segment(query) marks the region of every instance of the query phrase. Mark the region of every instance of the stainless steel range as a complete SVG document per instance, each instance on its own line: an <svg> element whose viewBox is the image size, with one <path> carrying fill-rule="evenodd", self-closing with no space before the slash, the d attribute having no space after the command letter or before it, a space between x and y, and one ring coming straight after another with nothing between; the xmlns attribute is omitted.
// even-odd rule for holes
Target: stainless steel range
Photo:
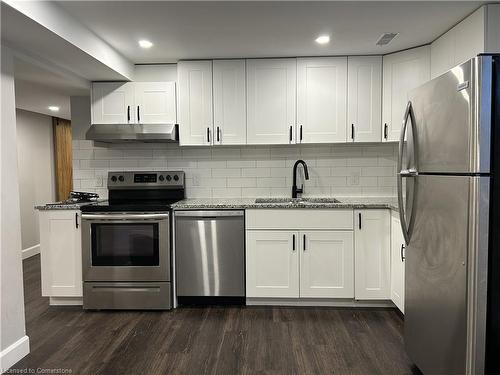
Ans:
<svg viewBox="0 0 500 375"><path fill-rule="evenodd" d="M171 268L170 205L184 198L184 173L180 171L166 171L142 172L109 172L108 179L109 201L82 207L82 225L83 279L84 283L83 298L83 308L88 309L170 309L172 305Z"/></svg>

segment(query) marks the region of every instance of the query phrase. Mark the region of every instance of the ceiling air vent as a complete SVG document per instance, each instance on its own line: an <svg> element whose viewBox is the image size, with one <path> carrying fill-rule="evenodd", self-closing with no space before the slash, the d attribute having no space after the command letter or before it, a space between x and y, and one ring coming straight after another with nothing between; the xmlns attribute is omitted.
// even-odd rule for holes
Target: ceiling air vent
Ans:
<svg viewBox="0 0 500 375"><path fill-rule="evenodd" d="M383 46L388 44L400 33L385 33L383 34L382 34L376 43L376 45Z"/></svg>

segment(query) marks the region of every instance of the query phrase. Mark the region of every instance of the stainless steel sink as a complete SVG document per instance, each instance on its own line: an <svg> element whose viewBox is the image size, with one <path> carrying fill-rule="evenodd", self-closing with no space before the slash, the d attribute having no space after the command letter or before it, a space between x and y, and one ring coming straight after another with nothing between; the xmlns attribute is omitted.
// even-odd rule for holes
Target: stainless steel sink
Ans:
<svg viewBox="0 0 500 375"><path fill-rule="evenodd" d="M321 203L325 204L340 203L340 201L335 198L257 198L255 201L256 204L314 204L321 204Z"/></svg>

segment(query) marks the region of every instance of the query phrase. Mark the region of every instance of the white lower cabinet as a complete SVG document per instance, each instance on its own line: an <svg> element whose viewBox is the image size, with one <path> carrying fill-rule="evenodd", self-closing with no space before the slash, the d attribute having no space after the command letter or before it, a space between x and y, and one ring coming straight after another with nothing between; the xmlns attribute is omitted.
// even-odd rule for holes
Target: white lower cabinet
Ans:
<svg viewBox="0 0 500 375"><path fill-rule="evenodd" d="M354 298L354 266L353 231L309 231L299 233L301 245L300 246L300 297L321 298Z"/></svg>
<svg viewBox="0 0 500 375"><path fill-rule="evenodd" d="M247 234L247 270L246 275L247 297L304 298L354 298L354 291L353 236L352 232L330 231L289 231L249 230Z"/></svg>
<svg viewBox="0 0 500 375"><path fill-rule="evenodd" d="M324 210L293 209L289 210L277 209L255 209L246 211L246 295L250 298L354 298L354 258L353 211L348 209Z"/></svg>
<svg viewBox="0 0 500 375"><path fill-rule="evenodd" d="M42 291L42 295L52 297L82 297L82 261L81 238L81 216L80 211L72 210L48 210L39 212L40 235L41 271Z"/></svg>
<svg viewBox="0 0 500 375"><path fill-rule="evenodd" d="M390 280L391 276L390 263L390 212L386 209L365 209L354 211L355 223L354 229L355 243L355 298L359 300L382 299L390 300Z"/></svg>
<svg viewBox="0 0 500 375"><path fill-rule="evenodd" d="M254 231L247 231L246 238L246 291L247 297L272 297L295 298L299 297L299 252L297 248L297 244L298 232L290 231L277 231L258 230Z"/></svg>
<svg viewBox="0 0 500 375"><path fill-rule="evenodd" d="M405 264L404 260L405 252L405 243L400 224L400 220L397 213L393 213L391 217L391 299L401 312L404 313L405 276Z"/></svg>

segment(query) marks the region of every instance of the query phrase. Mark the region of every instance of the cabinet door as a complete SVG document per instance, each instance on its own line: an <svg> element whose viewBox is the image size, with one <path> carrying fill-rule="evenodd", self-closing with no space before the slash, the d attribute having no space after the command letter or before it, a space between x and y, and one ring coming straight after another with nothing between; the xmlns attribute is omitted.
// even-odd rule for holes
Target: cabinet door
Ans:
<svg viewBox="0 0 500 375"><path fill-rule="evenodd" d="M246 293L247 297L265 297L288 298L299 298L299 267L298 232L286 231L246 231Z"/></svg>
<svg viewBox="0 0 500 375"><path fill-rule="evenodd" d="M382 56L369 56L367 57L348 57L348 123L349 139L355 142L381 142L381 136L382 76Z"/></svg>
<svg viewBox="0 0 500 375"><path fill-rule="evenodd" d="M383 122L382 133L383 141L399 141L400 134L404 113L408 100L408 95L410 91L424 83L430 79L430 46L424 46L384 56L383 59L383 105L382 114Z"/></svg>
<svg viewBox="0 0 500 375"><path fill-rule="evenodd" d="M309 231L299 233L300 245L300 297L325 298L354 298L354 258L353 231Z"/></svg>
<svg viewBox="0 0 500 375"><path fill-rule="evenodd" d="M297 58L297 125L297 143L321 143L346 142L346 120L347 72L347 57L327 57L325 58Z"/></svg>
<svg viewBox="0 0 500 375"><path fill-rule="evenodd" d="M136 108L135 119L137 123L144 124L176 124L175 93L175 82L134 82L135 90L135 102Z"/></svg>
<svg viewBox="0 0 500 375"><path fill-rule="evenodd" d="M42 293L43 296L59 297L82 297L82 267L80 211L60 210L62 211L40 211L40 238Z"/></svg>
<svg viewBox="0 0 500 375"><path fill-rule="evenodd" d="M126 124L135 122L134 99L134 84L121 82L92 82L92 124Z"/></svg>
<svg viewBox="0 0 500 375"><path fill-rule="evenodd" d="M284 144L295 143L296 117L296 59L260 59L258 60L247 60L247 144Z"/></svg>
<svg viewBox="0 0 500 375"><path fill-rule="evenodd" d="M242 145L246 144L246 87L245 60L215 60L213 63L213 84L214 106L214 144L227 145Z"/></svg>
<svg viewBox="0 0 500 375"><path fill-rule="evenodd" d="M393 302L399 309L404 314L404 299L405 277L404 248L404 240L400 225L399 216L398 218L394 213L391 218L391 298Z"/></svg>
<svg viewBox="0 0 500 375"><path fill-rule="evenodd" d="M177 66L178 78L178 109L179 139L180 145L211 145L213 141L212 127L213 129L212 102L212 61L180 61Z"/></svg>
<svg viewBox="0 0 500 375"><path fill-rule="evenodd" d="M390 299L390 219L389 210L385 209L368 209L355 211L355 298L360 300L377 299Z"/></svg>

